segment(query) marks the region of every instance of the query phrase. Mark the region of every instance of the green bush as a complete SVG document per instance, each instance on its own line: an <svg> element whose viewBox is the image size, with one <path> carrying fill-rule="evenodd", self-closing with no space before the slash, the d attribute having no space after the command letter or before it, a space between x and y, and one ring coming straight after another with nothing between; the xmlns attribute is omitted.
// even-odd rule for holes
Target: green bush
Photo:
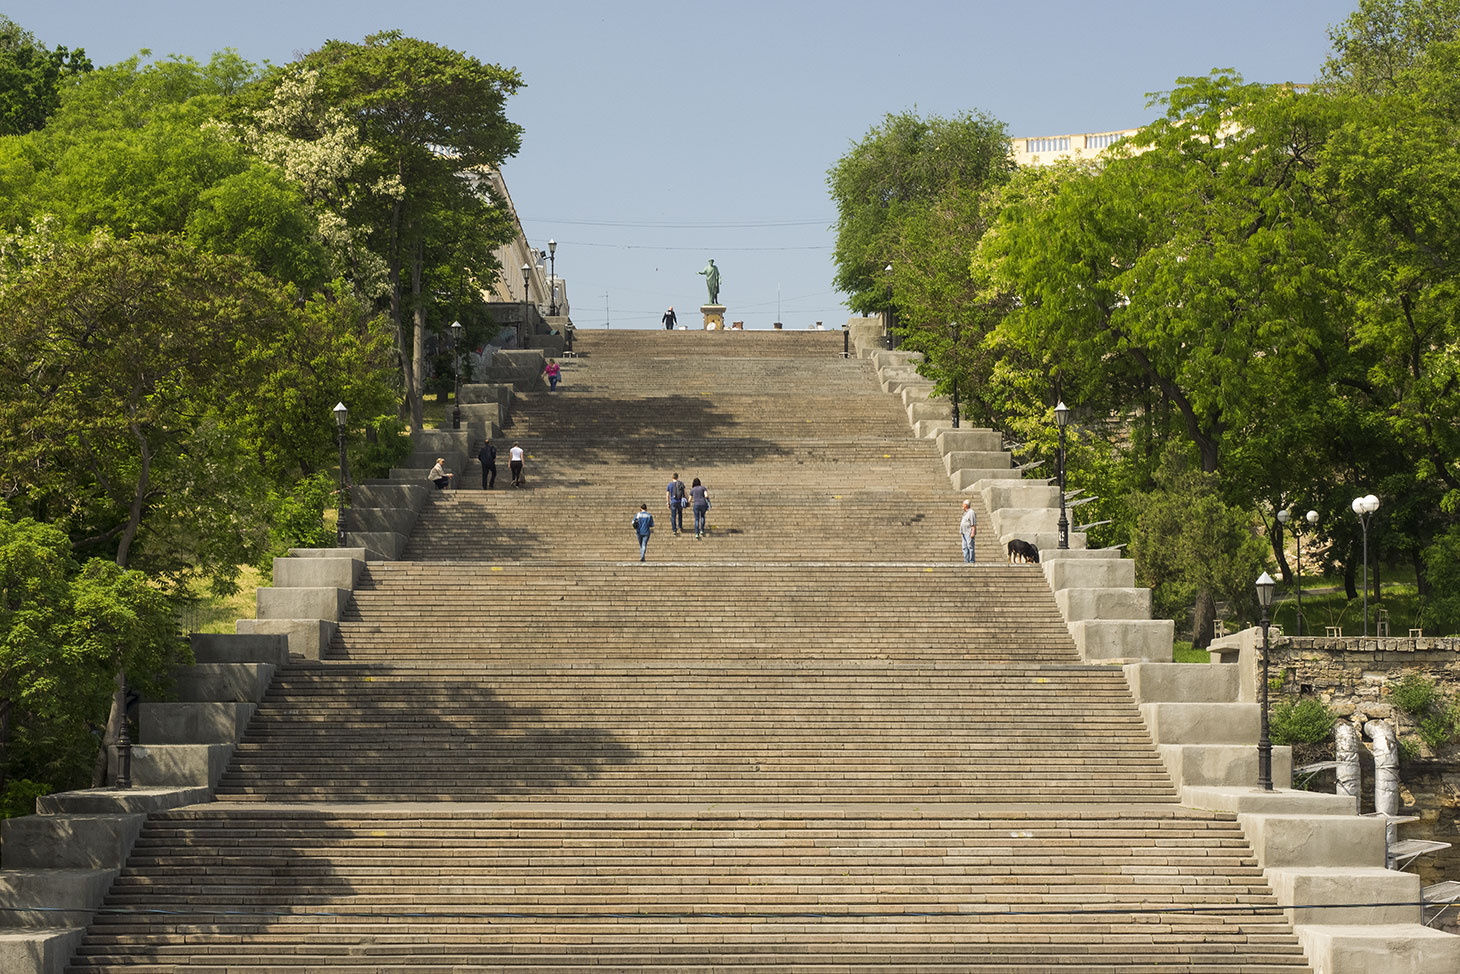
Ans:
<svg viewBox="0 0 1460 974"><path fill-rule="evenodd" d="M1419 720L1417 731L1420 738L1432 752L1436 752L1455 736L1457 713L1453 707L1441 707Z"/></svg>
<svg viewBox="0 0 1460 974"><path fill-rule="evenodd" d="M1277 704L1272 710L1269 721L1269 735L1272 743L1280 745L1312 744L1326 741L1331 737L1336 718L1334 712L1320 701L1313 698L1304 698L1295 703L1286 701Z"/></svg>
<svg viewBox="0 0 1460 974"><path fill-rule="evenodd" d="M35 801L40 797L50 793L53 789L49 785L27 779L14 779L6 782L0 797L0 818L18 817L35 813Z"/></svg>
<svg viewBox="0 0 1460 974"><path fill-rule="evenodd" d="M1390 688L1389 694L1392 704L1414 717L1419 718L1429 713L1439 700L1439 694L1435 683L1427 678L1416 674L1408 674Z"/></svg>

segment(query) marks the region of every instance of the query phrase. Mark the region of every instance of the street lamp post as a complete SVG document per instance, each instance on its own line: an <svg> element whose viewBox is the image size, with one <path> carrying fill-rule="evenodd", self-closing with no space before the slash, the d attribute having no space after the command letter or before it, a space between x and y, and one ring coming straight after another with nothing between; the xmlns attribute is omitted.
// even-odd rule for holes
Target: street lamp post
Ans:
<svg viewBox="0 0 1460 974"><path fill-rule="evenodd" d="M894 349L894 340L892 330L892 290L891 277L893 266L889 262L884 269L884 273L887 274L889 295L887 309L885 313L884 323L886 331L885 338L886 346L889 351Z"/></svg>
<svg viewBox="0 0 1460 974"><path fill-rule="evenodd" d="M952 327L953 335L953 362L951 392L952 400L952 427L956 429L960 426L958 381L960 327L958 323L954 322Z"/></svg>
<svg viewBox="0 0 1460 974"><path fill-rule="evenodd" d="M524 337L527 333L527 281L533 272L533 266L530 264L523 264L523 326L517 334L517 348L528 348L524 343Z"/></svg>
<svg viewBox="0 0 1460 974"><path fill-rule="evenodd" d="M1367 546L1367 533L1370 517L1379 507L1379 499L1374 495L1370 494L1353 499L1351 508L1359 518L1361 524L1363 539L1363 629L1362 635L1367 636L1367 599L1368 595Z"/></svg>
<svg viewBox="0 0 1460 974"><path fill-rule="evenodd" d="M464 328L458 319L452 323L450 327L452 339L454 375L454 391L452 421L452 430L459 430L461 417L460 404L460 392L461 388L460 375L460 343Z"/></svg>
<svg viewBox="0 0 1460 974"><path fill-rule="evenodd" d="M550 303L549 316L557 316L556 295L555 256L556 242L553 238L548 241L550 264L550 275L549 279L550 295Z"/></svg>
<svg viewBox="0 0 1460 974"><path fill-rule="evenodd" d="M118 769L112 781L115 789L131 789L131 770L132 746L127 716L129 691L125 667L119 670L116 678L120 688L121 718L116 743L118 763Z"/></svg>
<svg viewBox="0 0 1460 974"><path fill-rule="evenodd" d="M348 480L345 440L348 416L348 409L341 401L332 410L337 426L337 434L339 454L339 490L337 494L337 548L346 548L346 507L345 503Z"/></svg>
<svg viewBox="0 0 1460 974"><path fill-rule="evenodd" d="M1296 564L1296 608L1295 635L1302 637L1304 620L1301 601L1302 591L1301 566L1301 539L1304 522L1310 527L1315 526L1319 516L1315 510L1308 511L1302 520L1292 521L1291 513L1285 509L1277 512L1277 520L1286 527L1290 523L1295 542Z"/></svg>
<svg viewBox="0 0 1460 974"><path fill-rule="evenodd" d="M1058 471L1060 512L1058 523L1058 549L1069 549L1069 526L1066 507L1066 428L1068 421L1068 408L1061 400L1054 410L1059 439L1058 452Z"/></svg>
<svg viewBox="0 0 1460 974"><path fill-rule="evenodd" d="M1269 639L1270 617L1269 612L1276 582L1265 571L1256 582L1257 595L1262 611L1260 622L1263 637L1262 648L1263 652L1259 687L1260 705L1260 729L1258 747L1258 783L1261 790L1273 791L1271 763L1272 746L1269 735L1268 702L1269 666Z"/></svg>

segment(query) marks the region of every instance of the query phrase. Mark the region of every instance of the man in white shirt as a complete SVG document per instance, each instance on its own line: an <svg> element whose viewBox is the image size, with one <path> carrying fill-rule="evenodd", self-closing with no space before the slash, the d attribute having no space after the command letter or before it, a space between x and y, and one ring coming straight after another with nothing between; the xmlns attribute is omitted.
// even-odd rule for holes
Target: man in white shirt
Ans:
<svg viewBox="0 0 1460 974"><path fill-rule="evenodd" d="M977 528L977 521L976 514L968 500L963 500L963 512L960 524L960 534L963 553L965 563L975 563L975 540Z"/></svg>

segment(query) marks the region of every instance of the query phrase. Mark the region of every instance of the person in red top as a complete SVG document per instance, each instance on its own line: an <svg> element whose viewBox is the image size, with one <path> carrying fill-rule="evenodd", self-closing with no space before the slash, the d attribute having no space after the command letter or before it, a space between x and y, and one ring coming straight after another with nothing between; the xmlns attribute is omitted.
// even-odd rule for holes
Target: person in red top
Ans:
<svg viewBox="0 0 1460 974"><path fill-rule="evenodd" d="M560 366L552 359L548 359L544 368L544 373L549 382L550 387L550 391L555 391L557 387L560 377Z"/></svg>

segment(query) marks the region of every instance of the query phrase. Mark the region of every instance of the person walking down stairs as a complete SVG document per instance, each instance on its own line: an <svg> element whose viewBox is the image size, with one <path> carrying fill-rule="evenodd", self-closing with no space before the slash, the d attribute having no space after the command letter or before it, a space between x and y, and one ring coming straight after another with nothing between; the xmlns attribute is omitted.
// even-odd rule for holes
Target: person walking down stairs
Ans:
<svg viewBox="0 0 1460 974"><path fill-rule="evenodd" d="M694 478L690 491L692 502L694 519L695 539L697 540L707 533L706 514L710 506L710 498L707 490L702 484L700 478Z"/></svg>
<svg viewBox="0 0 1460 974"><path fill-rule="evenodd" d="M648 543L654 523L652 516L647 512L647 504L641 504L640 510L634 518L632 523L639 542L641 562L645 561Z"/></svg>
<svg viewBox="0 0 1460 974"><path fill-rule="evenodd" d="M513 487L523 487L523 468L524 452L519 443L515 442L509 452L509 470L511 474L511 483Z"/></svg>
<svg viewBox="0 0 1460 974"><path fill-rule="evenodd" d="M555 391L560 380L561 368L553 359L548 359L544 367L544 373L549 383L550 391Z"/></svg>
<svg viewBox="0 0 1460 974"><path fill-rule="evenodd" d="M962 504L963 513L960 523L960 533L964 563L975 563L975 542L977 527L977 517L968 500L964 500Z"/></svg>

